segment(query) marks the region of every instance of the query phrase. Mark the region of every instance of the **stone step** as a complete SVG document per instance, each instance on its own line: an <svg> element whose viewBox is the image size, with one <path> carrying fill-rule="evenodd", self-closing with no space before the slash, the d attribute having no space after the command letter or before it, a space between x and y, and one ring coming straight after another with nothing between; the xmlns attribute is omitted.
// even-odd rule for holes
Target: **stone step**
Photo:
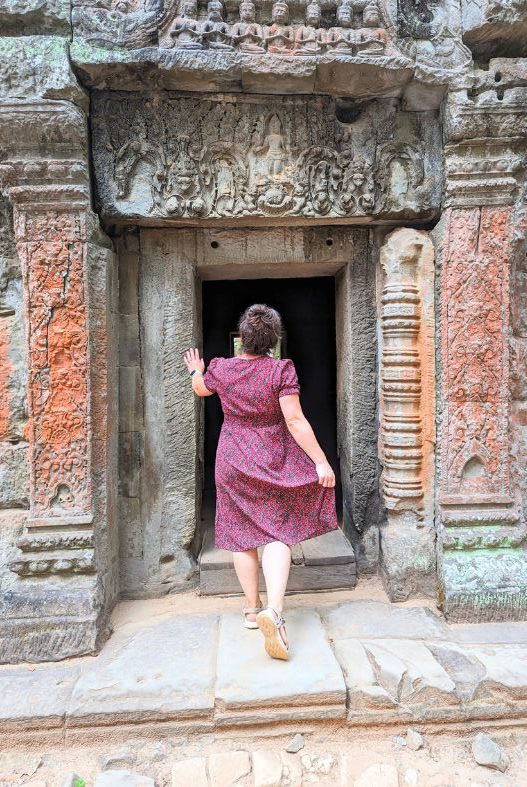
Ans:
<svg viewBox="0 0 527 787"><path fill-rule="evenodd" d="M355 557L353 549L340 529L305 541L294 546L292 552L292 563L288 587L288 592L354 588L357 582ZM214 547L214 531L210 527L206 532L200 557L200 592L204 595L227 595L240 593L240 586L233 565L232 553ZM261 592L265 590L263 574L260 568L259 588ZM261 559L262 548L257 551Z"/></svg>
<svg viewBox="0 0 527 787"><path fill-rule="evenodd" d="M219 635L215 721L217 725L239 725L281 721L346 718L346 687L341 670L330 645L319 615L314 609L292 609L286 616L287 633L292 644L289 662L278 662L269 658L262 647L262 636L259 631L240 628L240 616L232 613L222 615Z"/></svg>

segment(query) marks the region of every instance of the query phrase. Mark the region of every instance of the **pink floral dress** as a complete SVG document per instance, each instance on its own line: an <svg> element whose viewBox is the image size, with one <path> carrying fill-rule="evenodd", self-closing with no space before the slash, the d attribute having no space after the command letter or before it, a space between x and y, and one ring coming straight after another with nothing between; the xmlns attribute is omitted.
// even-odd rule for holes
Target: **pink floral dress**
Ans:
<svg viewBox="0 0 527 787"><path fill-rule="evenodd" d="M217 547L233 551L242 551L279 540L291 545L338 528L334 488L324 488L319 483L314 463L298 445L287 428L279 403L279 397L301 392L293 360L262 356L254 359L214 357L210 362L203 378L207 388L219 395L224 416L216 453L215 472L216 491L215 542Z"/></svg>

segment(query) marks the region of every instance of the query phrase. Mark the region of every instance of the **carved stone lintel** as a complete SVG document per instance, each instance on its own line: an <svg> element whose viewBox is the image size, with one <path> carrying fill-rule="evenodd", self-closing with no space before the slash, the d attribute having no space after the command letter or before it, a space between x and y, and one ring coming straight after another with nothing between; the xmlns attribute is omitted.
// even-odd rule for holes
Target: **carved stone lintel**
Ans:
<svg viewBox="0 0 527 787"><path fill-rule="evenodd" d="M102 213L108 217L154 217L168 223L199 223L220 218L232 218L241 222L318 219L343 221L349 218L401 213L405 208L399 196L404 193L407 213L423 214L439 203L438 172L432 164L439 143L429 115L417 121L413 112L402 135L390 131L396 110L385 103L369 104L353 132L337 118L335 102L328 98L287 99L241 97L228 101L165 96L163 100L150 103L145 114L145 98L101 93L94 96L93 130L95 170Z"/></svg>
<svg viewBox="0 0 527 787"><path fill-rule="evenodd" d="M427 233L411 229L399 229L390 234L381 250L381 263L384 273L381 320L383 341L381 375L381 460L384 467L382 481L386 507L393 511L412 510L423 517L426 507L430 518L430 493L433 488L434 402L434 323L433 300L430 294L433 288L433 246Z"/></svg>

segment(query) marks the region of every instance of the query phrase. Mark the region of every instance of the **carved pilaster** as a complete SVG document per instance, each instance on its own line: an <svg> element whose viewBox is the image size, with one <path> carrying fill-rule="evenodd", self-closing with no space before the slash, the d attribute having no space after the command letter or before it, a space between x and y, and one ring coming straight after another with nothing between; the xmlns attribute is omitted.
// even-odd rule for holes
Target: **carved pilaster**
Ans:
<svg viewBox="0 0 527 787"><path fill-rule="evenodd" d="M3 623L0 627L0 661L53 659L93 651L116 591L111 566L114 544L111 539L112 493L108 474L112 442L108 427L108 386L107 332L110 326L107 304L109 253L100 247L96 220L91 211L82 113L65 102L34 102L0 105L0 141L6 140L6 155L0 165L0 186L13 205L15 239L22 270L28 371L27 389L30 492L30 508L24 532L17 542L19 553L8 566L15 574L13 591L3 608ZM75 583L63 583L63 576L75 577ZM24 646L13 646L17 638Z"/></svg>
<svg viewBox="0 0 527 787"><path fill-rule="evenodd" d="M509 351L511 266L515 245L514 205L518 198L518 180L525 151L524 129L527 112L517 101L517 89L508 94L508 85L491 63L489 72L477 72L472 96L462 91L450 97L445 115L449 142L445 149L446 159L445 212L436 234L440 252L442 405L441 409L439 510L440 530L440 565L444 610L451 619L517 619L527 617L527 561L524 554L525 528L522 520L521 503L511 480L511 396Z"/></svg>
<svg viewBox="0 0 527 787"><path fill-rule="evenodd" d="M380 259L384 275L381 303L382 342L380 396L380 453L383 470L381 479L388 522L382 534L383 550L383 569L390 595L395 600L401 600L416 592L424 593L427 582L429 592L435 592L434 571L433 495L434 481L434 411L435 407L434 370L433 246L427 232L410 229L399 229L390 234L381 250Z"/></svg>
<svg viewBox="0 0 527 787"><path fill-rule="evenodd" d="M401 229L391 233L381 251L381 263L385 276L382 298L381 320L383 343L381 367L381 434L383 470L382 483L387 510L413 510L423 517L425 505L425 493L432 488L433 479L427 474L433 467L429 460L434 438L433 304L425 290L433 286L433 247L427 233L409 229Z"/></svg>

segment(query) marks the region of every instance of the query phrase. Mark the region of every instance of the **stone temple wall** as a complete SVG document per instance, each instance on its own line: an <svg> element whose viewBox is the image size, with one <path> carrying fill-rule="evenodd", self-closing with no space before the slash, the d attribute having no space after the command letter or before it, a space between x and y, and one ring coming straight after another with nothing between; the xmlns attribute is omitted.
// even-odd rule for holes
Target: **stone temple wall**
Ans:
<svg viewBox="0 0 527 787"><path fill-rule="evenodd" d="M106 635L109 612L142 560L143 588L154 575L154 592L175 589L192 568L188 550L198 514L195 478L180 491L169 478L155 528L138 542L130 523L146 498L133 472L116 474L148 446L144 419L157 417L135 393L155 378L141 372L140 341L155 341L154 322L145 322L133 301L132 273L139 236L168 232L171 245L193 231L208 254L207 233L230 232L236 248L250 248L248 229L287 231L278 255L312 264L291 239L319 227L369 228L377 294L375 407L379 406L379 485L384 521L375 538L356 546L363 562L378 549L382 576L393 601L427 591L452 620L527 618L526 485L525 171L527 127L527 11L520 0L443 0L435 4L405 0L324 0L320 3L169 0L5 0L0 5L0 491L2 530L0 537L0 661L41 660L94 651ZM200 419L191 393L178 389L164 403L175 415L169 432L174 470L199 461L199 448L187 437ZM197 303L182 296L190 272L184 264L172 280L179 310L193 325L162 324L176 342L199 334ZM146 263L166 275L161 247ZM116 248L130 277L117 278Z"/></svg>

